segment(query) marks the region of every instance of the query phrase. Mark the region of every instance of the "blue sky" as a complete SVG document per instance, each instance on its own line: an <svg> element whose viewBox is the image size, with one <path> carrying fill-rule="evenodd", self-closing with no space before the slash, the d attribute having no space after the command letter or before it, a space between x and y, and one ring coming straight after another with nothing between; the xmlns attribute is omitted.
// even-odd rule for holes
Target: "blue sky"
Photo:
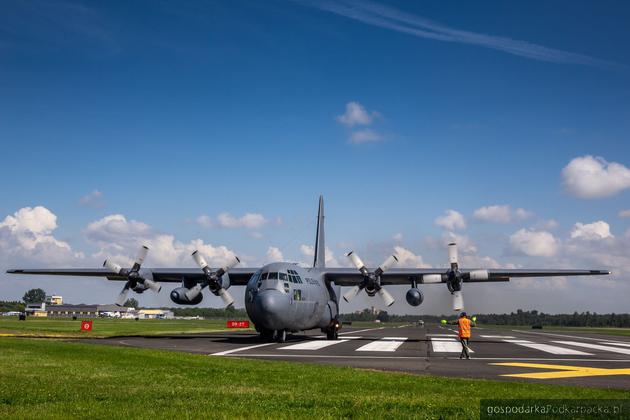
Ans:
<svg viewBox="0 0 630 420"><path fill-rule="evenodd" d="M510 299L502 305L473 296L467 302L479 311L531 308L546 310L625 310L625 302L617 297L630 279L630 261L624 248L630 241L630 219L619 214L629 208L630 49L629 6L622 2L597 2L377 3L276 1L263 2L107 2L8 1L0 17L0 135L2 146L0 223L1 264L91 266L104 255L132 253L138 242L169 234L184 247L195 239L247 256L251 264L264 262L270 247L277 247L285 260L308 260L299 247L312 242L317 196L323 193L326 199L328 244L338 263L345 264L343 254L353 247L375 264L398 245L433 267L447 262L441 243L453 232L472 244L467 254L471 263L496 262L499 266L612 268L616 274L600 298L587 297L598 283L572 280L552 287L557 293L545 300L527 287L499 288ZM41 285L52 293L56 287L73 301L108 301L119 285L99 285L98 299L66 281L0 278L7 298L20 298L26 285ZM34 233L4 219L22 208L45 207L57 219ZM475 211L492 205L526 209L526 217L511 216L501 224L474 217ZM525 249L516 232L549 233L556 242L550 251ZM123 215L126 221L116 228L125 241L87 227L110 215ZM450 208L464 216L466 227L440 226L434 221ZM594 186L581 168L594 162L599 166ZM266 222L252 227L239 218L247 214L261 215ZM584 241L575 223L592 226L596 236ZM238 221L222 228L217 216L227 212ZM131 219L149 226L150 234L129 226ZM36 246L17 239L18 231L35 238ZM213 220L212 228L195 223L202 214ZM180 262L179 255L168 261L166 249L160 262ZM428 303L422 310L440 311L442 307ZM415 311L399 302L394 311ZM344 114L352 102L359 115ZM573 173L577 187L566 184ZM61 250L43 250L52 243ZM556 306L559 295L568 301Z"/></svg>

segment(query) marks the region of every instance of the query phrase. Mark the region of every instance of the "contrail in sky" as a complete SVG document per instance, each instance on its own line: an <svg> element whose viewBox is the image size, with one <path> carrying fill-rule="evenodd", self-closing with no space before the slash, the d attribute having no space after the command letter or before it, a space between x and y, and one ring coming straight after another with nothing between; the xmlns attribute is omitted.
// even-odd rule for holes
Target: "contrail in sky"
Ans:
<svg viewBox="0 0 630 420"><path fill-rule="evenodd" d="M395 8L368 1L342 0L338 1L315 1L299 2L307 5L371 25L407 34L418 37L447 42L455 42L480 46L531 59L561 64L576 64L599 67L617 67L614 63L584 55L546 47L528 42L505 37L489 35L456 29Z"/></svg>

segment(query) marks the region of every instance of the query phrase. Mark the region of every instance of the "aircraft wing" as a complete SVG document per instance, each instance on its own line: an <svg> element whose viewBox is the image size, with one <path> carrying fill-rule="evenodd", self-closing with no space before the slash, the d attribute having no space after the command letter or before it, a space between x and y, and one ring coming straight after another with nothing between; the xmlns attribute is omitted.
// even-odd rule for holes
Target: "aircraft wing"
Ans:
<svg viewBox="0 0 630 420"><path fill-rule="evenodd" d="M461 273L470 273L470 276L464 276L464 282L499 282L508 281L512 278L521 277L538 277L604 275L609 275L611 271L605 270L559 270L537 269L468 269L460 268ZM392 268L381 275L381 285L409 284L414 279L418 284L439 283L446 283L446 276L447 268L423 269ZM356 268L325 268L325 279L340 286L355 286L363 281L363 276Z"/></svg>
<svg viewBox="0 0 630 420"><path fill-rule="evenodd" d="M10 274L36 275L72 276L87 277L104 277L109 280L120 281L126 281L127 277L119 276L106 269L13 269L6 272ZM157 282L176 282L176 283L192 281L200 282L205 279L204 273L198 268L143 268L141 274L149 273L153 276L153 280ZM246 285L251 277L259 268L232 268L229 272L230 284L234 286L239 286Z"/></svg>

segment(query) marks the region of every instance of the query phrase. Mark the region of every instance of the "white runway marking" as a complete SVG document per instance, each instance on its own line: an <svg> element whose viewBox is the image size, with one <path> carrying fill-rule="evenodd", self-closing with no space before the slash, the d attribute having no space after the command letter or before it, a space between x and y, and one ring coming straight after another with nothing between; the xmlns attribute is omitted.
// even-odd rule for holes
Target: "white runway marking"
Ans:
<svg viewBox="0 0 630 420"><path fill-rule="evenodd" d="M590 356L593 354L572 349L556 346L545 344L534 343L530 341L524 340L514 340L506 339L502 341L525 347L534 349L553 354L562 355L579 355Z"/></svg>
<svg viewBox="0 0 630 420"><path fill-rule="evenodd" d="M377 328L364 329L360 330L352 331L342 332L337 335L340 335L354 334L367 331L380 330L386 328L384 327L379 327Z"/></svg>
<svg viewBox="0 0 630 420"><path fill-rule="evenodd" d="M231 354L233 353L247 350L257 348L271 345L276 343L264 343L266 344L261 344L243 347L235 349L220 352L211 354L211 355L216 356L226 355Z"/></svg>
<svg viewBox="0 0 630 420"><path fill-rule="evenodd" d="M552 336L570 338L578 339L583 340L597 341L601 341L616 342L622 343L624 342L609 339L605 338L597 338L580 336L566 335L565 334L549 333L536 332L521 330L512 330L513 332L517 332L527 334L532 334L548 336Z"/></svg>
<svg viewBox="0 0 630 420"><path fill-rule="evenodd" d="M556 343L575 346L588 348L616 353L625 354L630 355L630 349L615 347L596 344L576 342L574 341L553 341Z"/></svg>
<svg viewBox="0 0 630 420"><path fill-rule="evenodd" d="M432 337L449 337L453 338L458 336L454 334L426 334L427 336Z"/></svg>
<svg viewBox="0 0 630 420"><path fill-rule="evenodd" d="M614 345L619 346L630 347L630 343L626 343L612 342L605 342L601 344L610 345Z"/></svg>
<svg viewBox="0 0 630 420"><path fill-rule="evenodd" d="M492 335L481 335L480 337L484 338L488 338L505 339L515 339L515 337L514 336L510 336Z"/></svg>
<svg viewBox="0 0 630 420"><path fill-rule="evenodd" d="M369 343L356 349L356 351L380 351L391 352L395 351L399 347L407 340L407 337L386 337Z"/></svg>
<svg viewBox="0 0 630 420"><path fill-rule="evenodd" d="M434 352L447 353L461 353L462 349L462 344L454 339L440 338L431 338L431 344ZM469 346L469 352L474 354L474 352Z"/></svg>
<svg viewBox="0 0 630 420"><path fill-rule="evenodd" d="M278 349L291 350L318 350L330 346L348 341L349 340L315 340L307 341L292 345L281 347Z"/></svg>

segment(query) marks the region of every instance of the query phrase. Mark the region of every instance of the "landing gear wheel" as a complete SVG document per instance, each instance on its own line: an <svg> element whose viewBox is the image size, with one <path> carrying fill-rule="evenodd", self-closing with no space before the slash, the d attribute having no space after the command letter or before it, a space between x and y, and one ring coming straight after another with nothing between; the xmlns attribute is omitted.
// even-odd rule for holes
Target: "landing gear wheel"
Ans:
<svg viewBox="0 0 630 420"><path fill-rule="evenodd" d="M327 331L327 339L330 340L337 340L338 338L338 332L336 329L332 329Z"/></svg>
<svg viewBox="0 0 630 420"><path fill-rule="evenodd" d="M272 340L274 335L274 331L273 330L261 329L260 332L260 338L265 341L270 341Z"/></svg>
<svg viewBox="0 0 630 420"><path fill-rule="evenodd" d="M277 333L277 341L280 343L285 343L287 334L286 330L278 330Z"/></svg>

